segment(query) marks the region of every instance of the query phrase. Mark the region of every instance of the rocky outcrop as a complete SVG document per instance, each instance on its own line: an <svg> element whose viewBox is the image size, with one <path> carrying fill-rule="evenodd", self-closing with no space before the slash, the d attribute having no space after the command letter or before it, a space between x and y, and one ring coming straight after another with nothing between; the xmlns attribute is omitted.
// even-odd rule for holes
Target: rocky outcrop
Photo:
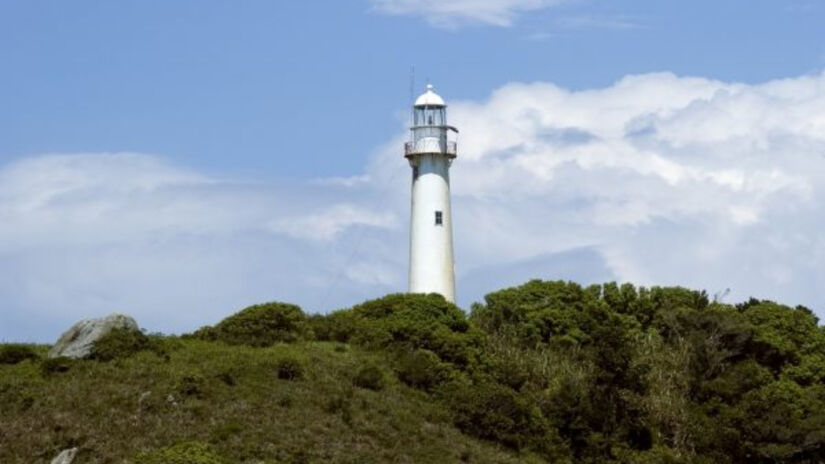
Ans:
<svg viewBox="0 0 825 464"><path fill-rule="evenodd" d="M73 461L79 449L75 447L76 448L67 449L63 451L51 461L51 464L72 464Z"/></svg>
<svg viewBox="0 0 825 464"><path fill-rule="evenodd" d="M102 318L83 320L75 324L62 335L49 352L48 357L52 358L64 356L71 358L87 358L91 356L95 342L113 330L121 328L139 330L138 324L132 317L121 314L112 314Z"/></svg>

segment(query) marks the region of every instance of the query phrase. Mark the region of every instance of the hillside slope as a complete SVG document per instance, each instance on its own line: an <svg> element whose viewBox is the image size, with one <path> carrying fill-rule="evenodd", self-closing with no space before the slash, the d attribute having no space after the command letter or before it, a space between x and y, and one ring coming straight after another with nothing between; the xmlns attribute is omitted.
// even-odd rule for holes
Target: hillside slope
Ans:
<svg viewBox="0 0 825 464"><path fill-rule="evenodd" d="M47 463L62 449L80 445L77 463L118 463L138 457L144 452L187 442L208 443L215 455L229 462L329 462L352 463L381 462L455 462L508 463L517 462L512 453L462 434L450 423L449 414L422 394L386 375L386 386L379 391L353 386L353 379L360 366L373 365L390 373L386 361L363 350L329 342L307 342L263 348L254 348L193 340L173 340L166 361L148 351L114 362L74 361L66 372L43 373L37 360L0 368L0 463ZM297 370L278 373L296 361Z"/></svg>
<svg viewBox="0 0 825 464"><path fill-rule="evenodd" d="M183 337L149 336L139 333L114 333L96 346L94 360L43 359L46 347L0 346L0 463L47 462L62 449L77 445L81 450L77 463L202 464L338 462L343 463L396 462L484 462L754 464L825 462L825 331L810 309L754 300L733 305L710 301L705 293L681 288L640 288L612 283L583 287L574 283L533 281L489 294L467 314L437 295L390 295L326 315L307 316L296 306L275 302L246 308L216 325Z"/></svg>

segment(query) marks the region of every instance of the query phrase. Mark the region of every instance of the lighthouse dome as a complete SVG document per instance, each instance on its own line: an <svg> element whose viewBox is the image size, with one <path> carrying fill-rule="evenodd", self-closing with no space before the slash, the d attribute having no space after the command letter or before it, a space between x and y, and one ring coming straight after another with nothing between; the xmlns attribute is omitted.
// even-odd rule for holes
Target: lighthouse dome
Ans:
<svg viewBox="0 0 825 464"><path fill-rule="evenodd" d="M415 107L426 106L439 106L443 107L446 106L445 102L439 95L434 92L434 88L431 84L427 84L426 92L419 96L415 102Z"/></svg>

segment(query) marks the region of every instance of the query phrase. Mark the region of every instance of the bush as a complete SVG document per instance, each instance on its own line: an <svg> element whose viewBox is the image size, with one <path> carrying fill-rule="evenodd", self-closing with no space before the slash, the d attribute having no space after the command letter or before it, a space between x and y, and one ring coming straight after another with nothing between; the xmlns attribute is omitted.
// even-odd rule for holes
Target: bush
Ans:
<svg viewBox="0 0 825 464"><path fill-rule="evenodd" d="M277 361L277 375L279 379L286 380L297 380L303 378L304 374L304 367L300 360L290 357L284 358Z"/></svg>
<svg viewBox="0 0 825 464"><path fill-rule="evenodd" d="M481 342L480 333L469 324L463 311L437 294L392 294L379 299L368 301L351 309L354 327L353 342L369 347L408 350L425 349L433 353L441 360L463 367L469 366L477 361ZM343 314L337 317L344 319Z"/></svg>
<svg viewBox="0 0 825 464"><path fill-rule="evenodd" d="M37 359L38 355L30 346L18 344L14 344L10 345L6 345L0 346L0 364L17 364L28 359Z"/></svg>
<svg viewBox="0 0 825 464"><path fill-rule="evenodd" d="M308 317L308 324L315 340L322 341L331 341L345 343L349 342L355 333L357 328L358 320L357 316L350 310L342 310L324 315L316 314Z"/></svg>
<svg viewBox="0 0 825 464"><path fill-rule="evenodd" d="M5 417L13 417L12 413L28 411L34 405L36 401L34 397L28 389L26 384L21 382L16 382L9 378L7 383L5 377L0 377L0 411L2 411Z"/></svg>
<svg viewBox="0 0 825 464"><path fill-rule="evenodd" d="M185 397L203 398L204 394L204 389L206 382L203 376L197 374L183 375L179 381L177 387L177 392L181 395Z"/></svg>
<svg viewBox="0 0 825 464"><path fill-rule="evenodd" d="M515 449L529 448L549 454L554 446L559 446L561 441L545 420L538 413L529 402L509 388L494 382L482 381L475 384L463 382L451 382L439 391L443 399L451 404L454 415L455 424L464 432L477 437L498 442Z"/></svg>
<svg viewBox="0 0 825 464"><path fill-rule="evenodd" d="M184 442L173 446L154 451L139 454L135 460L135 464L226 464L227 461L223 459L215 453L209 445L199 442Z"/></svg>
<svg viewBox="0 0 825 464"><path fill-rule="evenodd" d="M360 368L353 379L353 384L358 387L378 391L383 389L385 385L385 375L382 369L375 365L367 365Z"/></svg>
<svg viewBox="0 0 825 464"><path fill-rule="evenodd" d="M68 372L74 363L74 360L70 358L61 356L62 357L50 358L44 359L41 363L41 373L46 376L49 376L54 374Z"/></svg>
<svg viewBox="0 0 825 464"><path fill-rule="evenodd" d="M449 376L450 371L449 366L439 360L438 356L429 350L417 350L404 352L397 356L396 369L399 379L406 384L415 388L426 390L430 390L445 381Z"/></svg>
<svg viewBox="0 0 825 464"><path fill-rule="evenodd" d="M343 394L335 395L328 399L328 400L324 406L325 411L330 414L340 414L342 421L351 426L353 413L352 412L352 391L348 391Z"/></svg>
<svg viewBox="0 0 825 464"><path fill-rule="evenodd" d="M150 349L151 346L149 338L141 332L137 330L125 328L117 328L112 330L99 339L93 346L92 351L91 358L100 361L108 361L130 357L140 351Z"/></svg>
<svg viewBox="0 0 825 464"><path fill-rule="evenodd" d="M264 347L273 345L280 342L293 342L305 337L308 330L307 318L298 306L282 303L273 302L249 307L225 319L214 327L204 327L193 334L196 338L215 341L215 340L235 345L246 345L256 347Z"/></svg>
<svg viewBox="0 0 825 464"><path fill-rule="evenodd" d="M225 370L218 373L215 377L219 380L226 385L231 387L236 386L237 382L235 373L231 370Z"/></svg>

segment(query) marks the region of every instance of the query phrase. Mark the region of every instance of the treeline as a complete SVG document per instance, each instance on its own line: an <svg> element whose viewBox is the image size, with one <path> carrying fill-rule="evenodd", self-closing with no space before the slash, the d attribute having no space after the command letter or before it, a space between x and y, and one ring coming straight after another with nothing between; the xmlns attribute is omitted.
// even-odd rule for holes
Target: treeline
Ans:
<svg viewBox="0 0 825 464"><path fill-rule="evenodd" d="M450 411L454 423L465 433L555 462L586 463L732 463L823 462L825 458L825 332L810 309L754 300L735 305L710 301L706 293L679 288L638 288L614 283L584 287L574 283L535 281L487 295L483 304L474 304L469 316L437 295L391 295L327 315L306 316L295 305L273 304L252 307L194 335L199 338L263 346L274 343L310 339L352 344L391 355L396 376L405 383L428 394Z"/></svg>

